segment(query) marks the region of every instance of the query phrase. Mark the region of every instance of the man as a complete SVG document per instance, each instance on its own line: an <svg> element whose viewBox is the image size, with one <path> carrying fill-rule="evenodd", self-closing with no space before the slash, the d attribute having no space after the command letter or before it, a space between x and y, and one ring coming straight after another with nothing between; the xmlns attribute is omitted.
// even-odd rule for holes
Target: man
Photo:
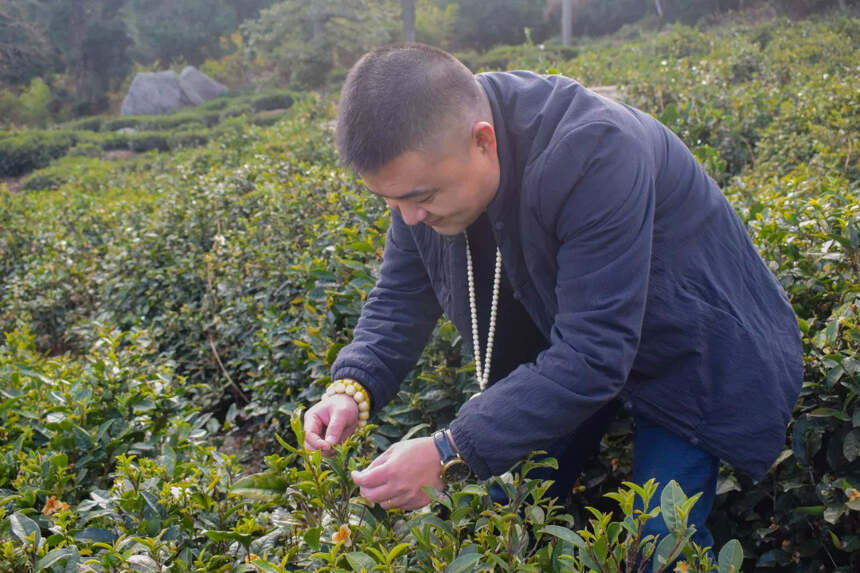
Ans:
<svg viewBox="0 0 860 573"><path fill-rule="evenodd" d="M363 496L388 508L416 509L429 502L422 487L444 488L444 479L461 479L465 467L481 479L504 472L533 449L548 449L563 465L555 478L567 491L583 460L599 441L616 402L632 412L635 420L634 481L676 479L687 493L704 492L691 518L699 545L713 544L704 523L714 499L719 458L760 479L784 444L785 428L801 384L801 345L796 319L784 293L759 256L734 211L679 139L649 115L592 93L570 79L522 72L473 74L443 50L412 44L367 53L350 71L340 101L337 135L340 156L391 209L391 221L378 283L368 297L352 341L333 364L332 380L356 380L357 386L340 384L306 412L306 448L327 450L350 434L368 409L375 412L394 396L402 379L414 365L442 310L471 344L483 392L463 405L451 426L433 437L399 441L353 477Z"/></svg>

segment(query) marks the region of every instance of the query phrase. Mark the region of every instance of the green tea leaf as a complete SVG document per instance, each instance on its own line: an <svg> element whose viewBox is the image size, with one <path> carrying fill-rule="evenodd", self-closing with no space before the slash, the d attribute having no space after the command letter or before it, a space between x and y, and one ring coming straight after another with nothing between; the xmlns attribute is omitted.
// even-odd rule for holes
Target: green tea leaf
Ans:
<svg viewBox="0 0 860 573"><path fill-rule="evenodd" d="M445 573L466 573L474 570L481 558L481 555L475 552L471 552L467 553L463 553L452 562L445 568Z"/></svg>
<svg viewBox="0 0 860 573"><path fill-rule="evenodd" d="M680 486L675 480L671 480L663 489L661 495L661 508L664 521L669 531L673 533L680 533L686 526L686 518L682 518L678 513L677 508L681 508L687 500L687 498Z"/></svg>
<svg viewBox="0 0 860 573"><path fill-rule="evenodd" d="M679 557L683 548L683 543L679 543L679 537L673 534L670 534L660 540L654 554L654 567L656 572L658 566L664 566L670 564Z"/></svg>
<svg viewBox="0 0 860 573"><path fill-rule="evenodd" d="M268 561L265 561L260 559L257 559L251 562L251 564L256 570L265 573L280 573L282 569Z"/></svg>
<svg viewBox="0 0 860 573"><path fill-rule="evenodd" d="M79 552L77 547L71 546L73 547L64 547L53 550L38 561L36 567L36 571L40 571L51 568L55 564L63 560L68 560L66 566L67 570L78 562L80 558Z"/></svg>
<svg viewBox="0 0 860 573"><path fill-rule="evenodd" d="M41 530L37 523L19 511L8 517L11 527L12 532L22 543L27 542L28 538L32 537L32 543L38 548L41 544Z"/></svg>
<svg viewBox="0 0 860 573"><path fill-rule="evenodd" d="M553 525L549 525L539 530L538 533L551 535L560 539L582 550L586 549L586 543L576 532L564 527Z"/></svg>
<svg viewBox="0 0 860 573"><path fill-rule="evenodd" d="M314 528L310 528L305 531L303 538L306 543L317 552L320 548L321 527L316 527Z"/></svg>
<svg viewBox="0 0 860 573"><path fill-rule="evenodd" d="M739 573L743 564L744 554L742 545L738 540L732 539L722 546L718 556L718 573Z"/></svg>
<svg viewBox="0 0 860 573"><path fill-rule="evenodd" d="M344 555L353 571L364 572L369 572L377 565L376 561L369 555L363 552L351 552Z"/></svg>
<svg viewBox="0 0 860 573"><path fill-rule="evenodd" d="M289 483L283 473L270 470L268 471L255 474L239 479L233 486L231 490L233 494L263 501L274 501L280 498L284 493L289 485Z"/></svg>
<svg viewBox="0 0 860 573"><path fill-rule="evenodd" d="M160 573L161 568L153 558L147 555L141 554L128 556L127 561L137 573Z"/></svg>
<svg viewBox="0 0 860 573"><path fill-rule="evenodd" d="M860 428L855 428L848 433L843 440L842 449L843 454L848 461L851 462L855 461L860 455Z"/></svg>

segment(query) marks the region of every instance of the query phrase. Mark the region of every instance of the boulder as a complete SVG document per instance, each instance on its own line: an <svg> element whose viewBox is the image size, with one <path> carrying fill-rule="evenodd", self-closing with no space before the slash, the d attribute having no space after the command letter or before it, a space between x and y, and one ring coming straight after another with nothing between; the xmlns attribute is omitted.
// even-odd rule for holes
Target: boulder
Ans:
<svg viewBox="0 0 860 573"><path fill-rule="evenodd" d="M194 68L190 66L184 69L181 75L171 70L161 72L141 73L136 75L122 104L121 115L160 115L172 113L184 107L198 105L226 91L225 87L211 79Z"/></svg>
<svg viewBox="0 0 860 573"><path fill-rule="evenodd" d="M227 91L227 88L218 82L212 79L192 66L188 66L182 70L179 77L180 85L183 90L196 105L203 103L220 95Z"/></svg>

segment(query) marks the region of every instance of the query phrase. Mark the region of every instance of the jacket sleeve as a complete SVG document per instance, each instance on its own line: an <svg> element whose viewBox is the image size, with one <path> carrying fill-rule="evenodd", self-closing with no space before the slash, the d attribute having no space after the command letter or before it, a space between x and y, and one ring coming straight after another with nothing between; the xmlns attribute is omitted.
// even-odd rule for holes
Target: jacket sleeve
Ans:
<svg viewBox="0 0 860 573"><path fill-rule="evenodd" d="M652 159L641 138L607 124L589 124L567 135L549 152L542 170L539 212L558 242L555 292L558 304L548 348L532 363L519 366L511 374L462 406L451 427L458 449L480 478L503 473L530 451L543 448L556 439L572 433L584 421L620 393L629 373L639 344L648 284L651 254L655 196Z"/></svg>
<svg viewBox="0 0 860 573"><path fill-rule="evenodd" d="M358 380L370 393L374 412L393 398L402 380L417 361L441 313L441 309L410 231L398 213L392 210L379 277L375 286L368 295L351 342L341 350L332 367L332 379L351 378Z"/></svg>

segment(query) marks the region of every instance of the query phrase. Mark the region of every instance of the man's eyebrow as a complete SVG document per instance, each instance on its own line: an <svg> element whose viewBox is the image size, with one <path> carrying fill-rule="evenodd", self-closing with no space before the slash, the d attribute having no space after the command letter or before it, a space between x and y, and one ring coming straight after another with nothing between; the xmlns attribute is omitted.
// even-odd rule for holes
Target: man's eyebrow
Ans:
<svg viewBox="0 0 860 573"><path fill-rule="evenodd" d="M389 199L400 200L411 199L415 197L423 195L427 195L439 191L438 186L433 188L419 188L413 189L402 195L397 197L392 197L380 194L375 192L371 190L374 194L385 199Z"/></svg>

